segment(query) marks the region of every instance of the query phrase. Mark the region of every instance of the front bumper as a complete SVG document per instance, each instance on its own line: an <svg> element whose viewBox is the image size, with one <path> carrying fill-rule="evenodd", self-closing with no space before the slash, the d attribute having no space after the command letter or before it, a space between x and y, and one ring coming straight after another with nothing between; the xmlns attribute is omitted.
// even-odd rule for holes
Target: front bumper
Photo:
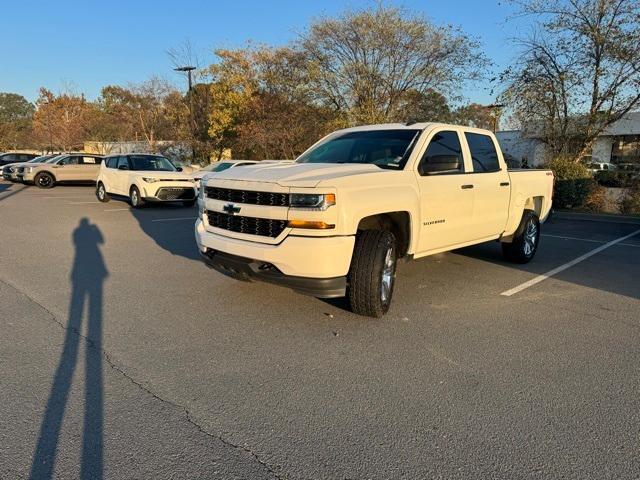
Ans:
<svg viewBox="0 0 640 480"><path fill-rule="evenodd" d="M238 262L246 266L235 269L246 279L253 278L287 286L301 292L321 297L334 297L343 296L355 241L355 236L307 237L303 236L289 235L277 244L269 244L237 239L207 231L202 221L198 219L195 228L195 235L199 249L207 264L227 274L234 273L224 269L234 263L238 267Z"/></svg>
<svg viewBox="0 0 640 480"><path fill-rule="evenodd" d="M159 182L159 185L143 186L142 194L145 200L149 202L174 202L195 201L197 197L197 191L194 187L194 183L177 183Z"/></svg>
<svg viewBox="0 0 640 480"><path fill-rule="evenodd" d="M235 279L247 281L258 280L290 288L299 293L320 298L331 298L344 297L346 293L346 276L327 278L314 278L285 275L272 264L225 253L218 251L207 249L200 254L207 266Z"/></svg>

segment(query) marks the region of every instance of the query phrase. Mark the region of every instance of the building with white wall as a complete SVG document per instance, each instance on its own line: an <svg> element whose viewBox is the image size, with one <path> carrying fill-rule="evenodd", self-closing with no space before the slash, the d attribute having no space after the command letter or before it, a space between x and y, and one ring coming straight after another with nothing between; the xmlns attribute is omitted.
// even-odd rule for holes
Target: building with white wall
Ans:
<svg viewBox="0 0 640 480"><path fill-rule="evenodd" d="M640 169L640 112L631 112L624 117L610 126L594 143L590 159L585 160L600 163L612 163L623 168ZM539 166L545 161L545 144L533 135L528 136L521 130L498 131L496 135L503 151L518 161L526 160L529 166Z"/></svg>

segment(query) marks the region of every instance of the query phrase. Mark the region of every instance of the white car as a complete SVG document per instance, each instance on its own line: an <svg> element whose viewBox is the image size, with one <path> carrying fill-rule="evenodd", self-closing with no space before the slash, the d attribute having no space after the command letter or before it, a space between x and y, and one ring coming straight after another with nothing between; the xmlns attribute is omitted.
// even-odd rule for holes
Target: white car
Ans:
<svg viewBox="0 0 640 480"><path fill-rule="evenodd" d="M241 166L251 165L257 163L257 161L245 160L224 160L222 161L218 161L206 166L201 169L191 173L192 179L193 177L196 183L196 187L199 188L199 183L202 177L207 173L220 172L231 168L235 168Z"/></svg>
<svg viewBox="0 0 640 480"><path fill-rule="evenodd" d="M102 163L96 184L96 195L99 201L108 202L111 196L118 196L127 197L134 208L139 208L148 202L180 202L187 206L193 206L197 200L196 195L195 181L189 174L183 173L181 168L173 165L169 160L162 156L149 154L125 154L106 157Z"/></svg>

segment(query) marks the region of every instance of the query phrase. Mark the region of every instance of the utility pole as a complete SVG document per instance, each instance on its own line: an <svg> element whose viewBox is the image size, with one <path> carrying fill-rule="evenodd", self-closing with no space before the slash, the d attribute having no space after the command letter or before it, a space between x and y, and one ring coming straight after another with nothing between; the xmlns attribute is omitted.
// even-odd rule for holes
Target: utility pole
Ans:
<svg viewBox="0 0 640 480"><path fill-rule="evenodd" d="M490 109L493 113L492 117L493 123L493 132L496 133L500 114L500 110L506 106L503 104L491 104L486 106L484 107L488 109Z"/></svg>
<svg viewBox="0 0 640 480"><path fill-rule="evenodd" d="M189 118L189 122L192 138L192 143L191 147L192 151L192 162L195 161L196 154L193 140L195 135L195 128L193 116L192 93L192 71L197 68L193 66L184 66L182 67L174 68L175 71L180 72L186 72L188 79L188 93L187 91L188 98Z"/></svg>

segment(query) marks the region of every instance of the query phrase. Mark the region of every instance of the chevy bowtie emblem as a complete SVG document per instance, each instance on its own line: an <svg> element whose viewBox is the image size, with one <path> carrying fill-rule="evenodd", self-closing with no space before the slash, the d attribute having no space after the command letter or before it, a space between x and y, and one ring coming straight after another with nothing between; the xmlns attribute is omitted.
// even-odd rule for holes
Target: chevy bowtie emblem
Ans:
<svg viewBox="0 0 640 480"><path fill-rule="evenodd" d="M223 211L227 213L227 214L234 215L240 212L241 208L229 203L223 207Z"/></svg>

